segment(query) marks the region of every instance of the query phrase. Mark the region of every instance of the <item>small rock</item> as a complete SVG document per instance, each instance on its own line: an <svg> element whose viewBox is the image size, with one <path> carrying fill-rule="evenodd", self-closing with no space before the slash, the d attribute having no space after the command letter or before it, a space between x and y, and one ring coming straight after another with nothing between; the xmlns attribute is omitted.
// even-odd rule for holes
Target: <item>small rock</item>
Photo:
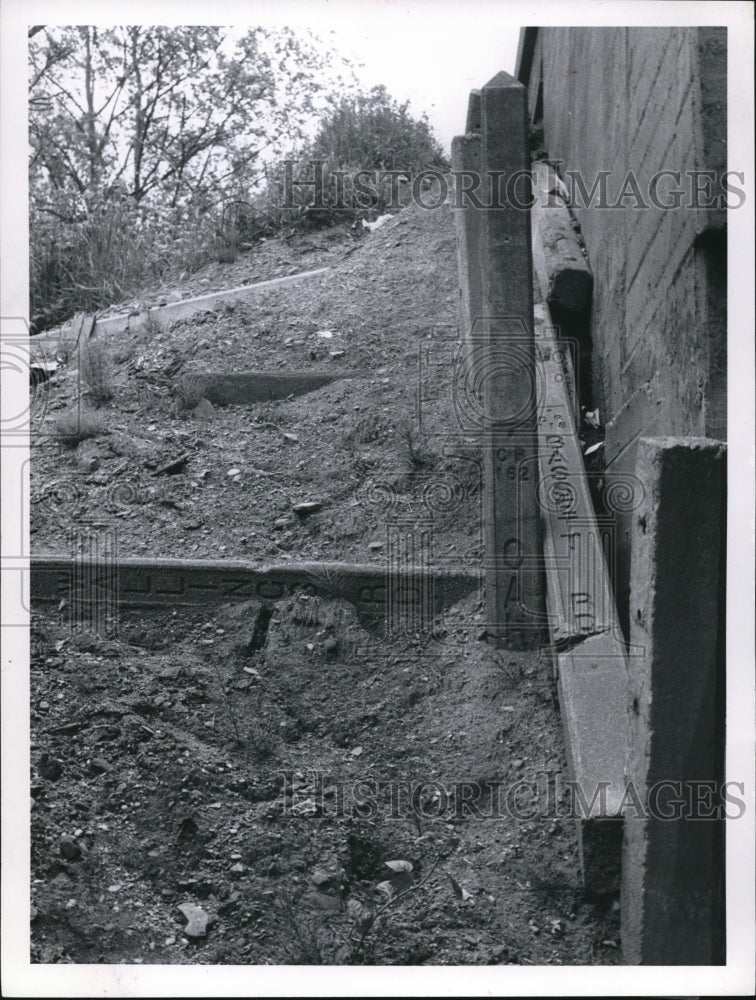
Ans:
<svg viewBox="0 0 756 1000"><path fill-rule="evenodd" d="M56 781L61 777L62 771L61 764L56 760L50 758L48 754L44 753L40 759L38 766L39 773L42 778L49 781Z"/></svg>
<svg viewBox="0 0 756 1000"><path fill-rule="evenodd" d="M90 768L92 772L97 774L111 772L113 769L112 765L102 757L98 757L93 759L90 763Z"/></svg>
<svg viewBox="0 0 756 1000"><path fill-rule="evenodd" d="M324 644L324 651L327 657L334 658L338 651L338 641L331 637L326 640Z"/></svg>
<svg viewBox="0 0 756 1000"><path fill-rule="evenodd" d="M241 475L241 471L238 467L233 467L227 471L227 477L236 477Z"/></svg>
<svg viewBox="0 0 756 1000"><path fill-rule="evenodd" d="M155 476L166 474L167 475L177 475L183 473L190 456L187 452L177 458L165 464L154 471Z"/></svg>
<svg viewBox="0 0 756 1000"><path fill-rule="evenodd" d="M60 840L60 853L63 858L70 861L78 860L81 856L81 847L71 838L65 837Z"/></svg>
<svg viewBox="0 0 756 1000"><path fill-rule="evenodd" d="M277 529L281 529L289 526L294 523L291 518L287 517L281 517L274 521L273 527Z"/></svg>
<svg viewBox="0 0 756 1000"><path fill-rule="evenodd" d="M292 442L298 442L298 437L296 434L285 432L283 435L284 440Z"/></svg>
<svg viewBox="0 0 756 1000"><path fill-rule="evenodd" d="M329 352L330 358L335 360L340 358L344 356L346 352L343 350L337 350Z"/></svg>
<svg viewBox="0 0 756 1000"><path fill-rule="evenodd" d="M300 816L305 816L316 815L318 811L318 806L309 798L293 805L291 811L293 815Z"/></svg>
<svg viewBox="0 0 756 1000"><path fill-rule="evenodd" d="M213 417L215 412L215 408L211 402L203 396L193 410L194 416L200 419L209 419Z"/></svg>
<svg viewBox="0 0 756 1000"><path fill-rule="evenodd" d="M305 517L320 510L322 507L322 503L318 501L303 501L293 506L292 509L294 513L301 517Z"/></svg>
<svg viewBox="0 0 756 1000"><path fill-rule="evenodd" d="M356 757L361 756L363 752L363 748L360 746L353 748L350 752L351 756Z"/></svg>
<svg viewBox="0 0 756 1000"><path fill-rule="evenodd" d="M332 895L315 891L308 895L307 900L309 903L319 909L332 912L341 910L342 906L340 899Z"/></svg>
<svg viewBox="0 0 756 1000"><path fill-rule="evenodd" d="M371 550L376 551L382 549L384 542L375 541L374 542L370 542L368 548Z"/></svg>
<svg viewBox="0 0 756 1000"><path fill-rule="evenodd" d="M209 916L202 908L191 903L185 903L178 906L179 911L185 916L188 922L183 931L184 935L190 939L198 939L206 936L209 920Z"/></svg>

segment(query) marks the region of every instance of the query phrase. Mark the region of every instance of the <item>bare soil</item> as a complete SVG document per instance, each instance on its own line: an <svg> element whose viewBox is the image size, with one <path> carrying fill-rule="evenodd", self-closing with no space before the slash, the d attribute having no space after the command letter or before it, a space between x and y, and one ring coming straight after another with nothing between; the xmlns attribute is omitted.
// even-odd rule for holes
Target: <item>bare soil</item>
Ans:
<svg viewBox="0 0 756 1000"><path fill-rule="evenodd" d="M428 632L367 630L347 602L299 594L274 603L234 605L203 612L123 613L115 631L104 636L68 622L66 609L34 612L32 636L32 958L33 962L233 964L607 964L619 961L617 900L587 898L580 885L575 833L546 786L564 779L565 762L549 652L514 653L494 650L484 641L482 606L475 595L440 617ZM32 483L32 550L72 554L86 532L116 525L120 555L385 562L392 518L431 526L435 564L479 566L481 553L480 471L475 439L460 423L448 346L458 298L452 213L408 208L357 244L345 234L331 273L300 286L268 290L253 301L101 345L102 379L81 359L71 358L35 393ZM192 371L334 370L358 373L298 398L195 412L181 378ZM238 284L242 265L262 279L271 276L253 254L229 267L226 287ZM291 507L304 500L316 500L320 510L302 518Z"/></svg>

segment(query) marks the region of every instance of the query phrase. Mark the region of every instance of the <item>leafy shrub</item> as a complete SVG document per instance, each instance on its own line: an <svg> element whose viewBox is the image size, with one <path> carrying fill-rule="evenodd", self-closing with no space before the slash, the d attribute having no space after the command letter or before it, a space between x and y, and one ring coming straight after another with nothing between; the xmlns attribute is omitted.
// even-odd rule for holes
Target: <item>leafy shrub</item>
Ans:
<svg viewBox="0 0 756 1000"><path fill-rule="evenodd" d="M409 113L408 102L400 104L390 97L384 86L376 86L369 93L346 98L324 118L314 139L289 157L290 166L268 171L263 203L268 217L279 227L289 225L295 229L318 228L353 222L370 214L384 214L389 208L396 209L395 181L388 177L379 181L381 171L405 172L410 179L427 170L445 171L449 169L449 163L433 134L426 116L415 118ZM323 181L322 204L315 204L315 169L322 170ZM355 180L360 171L369 171L372 177ZM323 161L322 167L315 168L312 161ZM286 169L290 170L289 185L286 180ZM338 172L340 191L335 187Z"/></svg>

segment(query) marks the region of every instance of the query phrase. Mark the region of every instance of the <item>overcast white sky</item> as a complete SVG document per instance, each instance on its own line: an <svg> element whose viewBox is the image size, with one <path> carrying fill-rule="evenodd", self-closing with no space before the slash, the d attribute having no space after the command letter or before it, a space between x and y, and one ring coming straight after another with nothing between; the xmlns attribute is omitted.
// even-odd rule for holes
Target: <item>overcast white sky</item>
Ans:
<svg viewBox="0 0 756 1000"><path fill-rule="evenodd" d="M364 64L359 76L367 88L382 83L399 103L409 98L414 114L427 113L436 134L448 152L452 137L463 132L469 91L480 87L502 69L513 74L521 24L533 23L534 14L526 4L499 0L322 0L279 0L274 4L249 2L239 5L230 0L212 8L214 21L222 10L229 25L263 23L308 28L354 62Z"/></svg>
<svg viewBox="0 0 756 1000"><path fill-rule="evenodd" d="M353 56L365 65L360 77L370 86L382 82L397 100L410 99L414 113L427 113L437 136L448 152L452 138L464 131L468 94L471 89L480 87L499 71L514 72L520 25L507 12L507 5L502 3L471 2L463 10L459 4L439 4L434 14L416 10L423 4L414 4L411 11L403 4L392 4L397 10L375 17L356 16L339 24L329 37L342 54Z"/></svg>

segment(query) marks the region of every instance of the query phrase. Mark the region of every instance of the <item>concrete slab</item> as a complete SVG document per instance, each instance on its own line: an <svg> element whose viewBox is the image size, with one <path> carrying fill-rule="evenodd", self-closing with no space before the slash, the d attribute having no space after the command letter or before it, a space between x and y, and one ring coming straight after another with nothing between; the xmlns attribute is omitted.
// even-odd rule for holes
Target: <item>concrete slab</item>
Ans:
<svg viewBox="0 0 756 1000"><path fill-rule="evenodd" d="M538 429L540 476L539 502L542 513L547 605L570 780L574 783L573 803L582 879L588 892L597 896L615 892L620 888L623 823L622 806L625 783L625 750L628 697L627 653L619 625L599 527L593 508L576 431L568 353L558 345L547 305L535 306L538 371ZM534 244L540 242L540 235L534 231Z"/></svg>
<svg viewBox="0 0 756 1000"><path fill-rule="evenodd" d="M400 586L405 604L420 607L430 592L435 614L480 588L482 574L463 570L434 569L429 573L432 584L410 571L404 573L393 568L390 575L384 565L310 562L262 565L230 560L193 560L121 558L113 561L75 559L57 555L38 555L31 558L31 604L59 604L62 598L71 601L73 586L85 590L89 600L111 603L113 587L119 606L142 608L194 607L252 600L278 600L302 588L308 593L342 598L354 604L362 621L373 626L385 620L393 591Z"/></svg>
<svg viewBox="0 0 756 1000"><path fill-rule="evenodd" d="M626 655L624 645L617 637L607 633L586 638L569 651L557 655L558 690L570 778L576 788L573 799L582 877L586 888L592 894L604 894L618 890L620 886L622 831L622 804L625 786L625 753L627 689Z"/></svg>

